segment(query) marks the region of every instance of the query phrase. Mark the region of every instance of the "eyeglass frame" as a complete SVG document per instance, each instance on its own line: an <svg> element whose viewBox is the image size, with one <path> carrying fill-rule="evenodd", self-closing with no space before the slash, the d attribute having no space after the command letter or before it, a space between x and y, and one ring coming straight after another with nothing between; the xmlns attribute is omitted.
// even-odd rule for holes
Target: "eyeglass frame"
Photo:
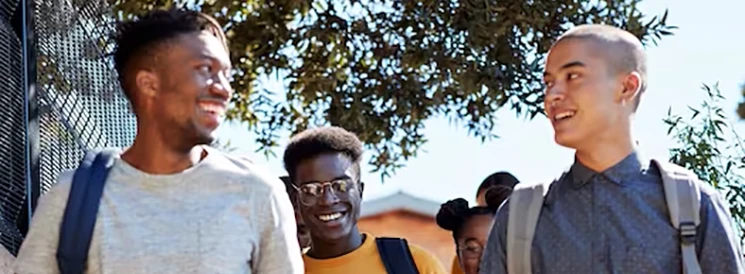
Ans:
<svg viewBox="0 0 745 274"><path fill-rule="evenodd" d="M305 183L301 186L297 187L295 183L291 183L291 185L296 192L296 197L301 204L308 206L313 205L317 203L317 200L313 203L305 203L301 197L302 196L309 195L304 193L301 189L304 186L312 184L320 185L321 192L317 195L311 195L314 199L318 199L322 197L323 194L325 194L327 186L331 190L331 194L337 198L342 199L333 187L334 182L340 181L344 181L353 185L349 189L345 194L347 196L343 198L348 197L350 190L357 189L356 185L358 184L353 178L349 177L344 177L326 181L319 181L315 182Z"/></svg>
<svg viewBox="0 0 745 274"><path fill-rule="evenodd" d="M479 250L479 252L473 251L472 252L469 245L468 247L468 241L467 241L462 244L458 244L456 248L457 252L462 256L467 254L468 252L468 257L479 258L480 258L483 253L484 247L483 245L477 242L475 242Z"/></svg>

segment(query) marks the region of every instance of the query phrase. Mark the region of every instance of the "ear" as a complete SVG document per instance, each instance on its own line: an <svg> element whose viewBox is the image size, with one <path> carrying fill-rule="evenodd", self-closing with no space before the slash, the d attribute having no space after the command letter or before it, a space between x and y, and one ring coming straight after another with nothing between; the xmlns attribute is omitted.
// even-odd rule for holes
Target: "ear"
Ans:
<svg viewBox="0 0 745 274"><path fill-rule="evenodd" d="M360 196L361 197L363 196L364 188L365 185L364 182L359 182Z"/></svg>
<svg viewBox="0 0 745 274"><path fill-rule="evenodd" d="M624 104L634 104L636 97L640 95L642 85L642 81L641 75L637 72L632 72L624 76L622 83L622 89L619 95L619 100Z"/></svg>
<svg viewBox="0 0 745 274"><path fill-rule="evenodd" d="M158 76L154 72L146 70L141 70L136 73L135 77L135 81L137 88L137 92L147 97L152 97L156 95L159 90L160 84L160 80Z"/></svg>

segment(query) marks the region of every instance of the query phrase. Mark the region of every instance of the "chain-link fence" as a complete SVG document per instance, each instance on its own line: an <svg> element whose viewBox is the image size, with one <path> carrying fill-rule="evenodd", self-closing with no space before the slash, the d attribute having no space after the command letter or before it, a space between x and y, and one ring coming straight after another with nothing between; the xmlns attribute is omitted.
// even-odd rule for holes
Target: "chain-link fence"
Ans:
<svg viewBox="0 0 745 274"><path fill-rule="evenodd" d="M26 183L25 136L24 99L22 55L22 46L20 37L13 25L13 19L17 5L16 0L0 0L0 107L0 115L3 119L0 119L0 213L2 217L0 221L0 242L13 253L18 249L22 236L15 223L23 212L23 207L26 194L25 187Z"/></svg>
<svg viewBox="0 0 745 274"><path fill-rule="evenodd" d="M23 21L15 20L16 26L11 26L18 15L22 0L0 0L0 78L3 83L0 87L0 105L4 106L0 111L4 119L0 119L0 207L5 224L0 224L0 243L13 253L17 252L22 237L16 223L26 212L24 206L26 199L26 172L28 164L24 155L27 148L25 132L31 118L23 116L27 98L38 106L39 184L31 187L43 193L50 189L61 171L75 168L87 148L106 147L122 147L130 144L135 132L134 117L129 110L129 104L121 93L111 59L106 55L113 48L108 38L113 30L113 18L104 0L34 0L29 8L34 24L27 31L32 32L35 39L28 48L35 54L24 56L22 43L25 38L17 29L23 29ZM28 98L24 84L23 58L28 59L30 55L35 57L30 65L36 64L36 77L28 81L36 83L36 98Z"/></svg>
<svg viewBox="0 0 745 274"><path fill-rule="evenodd" d="M112 46L108 39L113 29L113 20L104 1L36 0L35 12L37 41L40 119L41 167L41 180L42 192L47 190L55 183L56 177L60 171L74 168L82 157L85 149L96 147L120 147L128 145L134 136L135 130L134 117L129 110L129 105L121 92L111 59L106 56Z"/></svg>

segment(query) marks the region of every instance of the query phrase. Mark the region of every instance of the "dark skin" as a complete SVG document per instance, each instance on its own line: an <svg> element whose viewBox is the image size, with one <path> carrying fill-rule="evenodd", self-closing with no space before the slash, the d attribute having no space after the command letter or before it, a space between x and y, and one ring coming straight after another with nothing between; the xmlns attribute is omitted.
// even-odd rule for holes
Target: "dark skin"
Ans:
<svg viewBox="0 0 745 274"><path fill-rule="evenodd" d="M311 241L311 248L306 254L312 258L321 259L335 258L349 253L360 247L364 240L357 227L357 222L359 218L363 189L363 184L357 181L358 176L356 165L350 158L340 153L329 153L320 155L300 162L296 169L294 182L298 186L311 183L322 183L337 180L348 180L351 184L346 196L333 194L329 187L325 188L314 204L308 204L298 201L300 212L310 233ZM342 217L330 222L321 220L320 215L341 213ZM302 200L302 194L298 194L297 199Z"/></svg>
<svg viewBox="0 0 745 274"><path fill-rule="evenodd" d="M310 233L300 213L298 206L296 202L297 200L293 197L292 202L293 200L293 206L295 210L295 215L297 227L297 239L301 249L307 248L311 246L311 238Z"/></svg>
<svg viewBox="0 0 745 274"><path fill-rule="evenodd" d="M465 274L477 274L481 258L481 252L486 243L487 237L491 228L491 224L493 215L489 214L478 214L470 217L463 226L457 239L458 251L458 256L461 268L463 269Z"/></svg>
<svg viewBox="0 0 745 274"><path fill-rule="evenodd" d="M227 52L218 38L206 31L180 35L159 45L154 49L157 61L147 56L132 61L127 66L125 79L129 92L137 119L137 134L133 143L122 155L122 159L141 171L153 174L169 174L181 172L202 160L208 153L198 145L210 144L214 139L213 132L219 125L232 92L228 78L231 63Z"/></svg>

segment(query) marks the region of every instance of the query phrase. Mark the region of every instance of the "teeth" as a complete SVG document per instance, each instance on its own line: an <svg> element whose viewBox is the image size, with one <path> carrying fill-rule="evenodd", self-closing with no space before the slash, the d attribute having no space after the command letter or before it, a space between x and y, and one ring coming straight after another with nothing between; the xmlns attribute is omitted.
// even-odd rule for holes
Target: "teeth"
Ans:
<svg viewBox="0 0 745 274"><path fill-rule="evenodd" d="M331 213L333 214L320 215L317 217L321 220L326 222L331 221L338 219L342 216L342 213Z"/></svg>
<svg viewBox="0 0 745 274"><path fill-rule="evenodd" d="M565 119L566 118L571 117L576 113L572 111L567 111L558 114L554 116L554 119L557 120Z"/></svg>
<svg viewBox="0 0 745 274"><path fill-rule="evenodd" d="M200 104L200 108L204 111L207 112L211 112L220 115L224 114L225 110L225 108L221 106L213 104Z"/></svg>

